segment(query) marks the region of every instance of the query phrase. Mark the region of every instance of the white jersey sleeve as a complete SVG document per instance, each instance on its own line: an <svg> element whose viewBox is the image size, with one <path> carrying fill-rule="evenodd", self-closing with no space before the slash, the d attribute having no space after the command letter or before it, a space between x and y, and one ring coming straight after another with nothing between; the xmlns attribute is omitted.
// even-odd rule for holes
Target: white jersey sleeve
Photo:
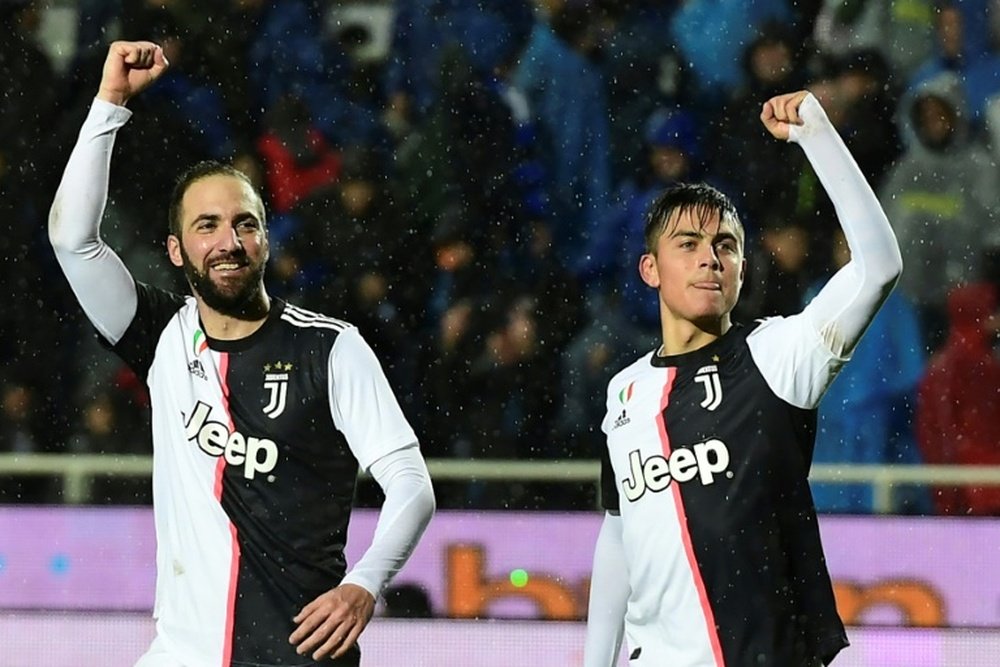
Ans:
<svg viewBox="0 0 1000 667"><path fill-rule="evenodd" d="M621 515L606 513L595 546L588 609L587 625L584 648L584 667L612 667L616 664L620 651L624 633L624 620L630 592L629 577L623 537L623 529Z"/></svg>
<svg viewBox="0 0 1000 667"><path fill-rule="evenodd" d="M137 297L133 278L119 257L100 237L100 225L107 199L111 156L116 133L132 115L126 108L95 99L69 159L50 211L48 233L58 261L87 317L102 336L114 345L120 340L136 313Z"/></svg>
<svg viewBox="0 0 1000 667"><path fill-rule="evenodd" d="M332 348L329 359L329 392L331 413L336 426L344 435L352 452L363 469L367 470L373 462L391 452L417 443L417 437L406 419L374 353L356 328L351 327L339 334Z"/></svg>
<svg viewBox="0 0 1000 667"><path fill-rule="evenodd" d="M424 460L416 446L411 446L390 453L376 460L371 467L371 473L385 493L372 543L361 558L344 578L342 583L351 583L361 586L377 597L405 564L428 524L435 509L435 500L430 478Z"/></svg>
<svg viewBox="0 0 1000 667"><path fill-rule="evenodd" d="M902 260L896 239L877 198L819 103L809 94L798 109L804 125L791 127L789 140L800 144L834 205L851 253L851 260L839 270L799 315L766 319L748 338L748 344L755 362L774 393L790 404L807 409L815 408L895 284L902 269Z"/></svg>
<svg viewBox="0 0 1000 667"><path fill-rule="evenodd" d="M355 327L339 333L330 355L329 390L332 414L337 427L344 435L352 452L364 469L369 469L385 494L372 543L364 555L345 577L343 582L357 584L377 597L405 563L427 525L434 511L434 496L426 466L417 446L416 436L403 414L375 355Z"/></svg>

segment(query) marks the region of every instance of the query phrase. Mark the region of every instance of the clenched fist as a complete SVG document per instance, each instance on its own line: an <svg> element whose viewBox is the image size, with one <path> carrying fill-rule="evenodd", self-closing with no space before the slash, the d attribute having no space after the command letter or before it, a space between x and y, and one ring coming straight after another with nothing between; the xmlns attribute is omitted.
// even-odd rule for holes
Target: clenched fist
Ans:
<svg viewBox="0 0 1000 667"><path fill-rule="evenodd" d="M766 129L776 138L782 140L789 140L789 125L799 125L803 124L798 112L800 106L805 99L809 95L809 91L799 91L773 97L764 103L760 118Z"/></svg>
<svg viewBox="0 0 1000 667"><path fill-rule="evenodd" d="M122 106L132 97L145 89L161 76L169 65L160 46L148 41L129 42L125 41L116 41L111 44L104 64L102 78L97 97L105 101Z"/></svg>

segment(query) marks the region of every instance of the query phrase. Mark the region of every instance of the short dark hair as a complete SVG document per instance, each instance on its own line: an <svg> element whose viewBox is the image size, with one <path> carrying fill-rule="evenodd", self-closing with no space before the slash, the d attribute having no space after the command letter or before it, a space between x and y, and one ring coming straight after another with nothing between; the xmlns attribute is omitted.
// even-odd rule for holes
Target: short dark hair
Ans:
<svg viewBox="0 0 1000 667"><path fill-rule="evenodd" d="M675 212L694 211L702 226L707 224L715 214L722 220L729 219L734 225L741 243L744 238L744 231L734 204L724 193L705 183L681 183L667 189L656 198L648 210L644 232L646 251L655 254L659 237L665 232Z"/></svg>
<svg viewBox="0 0 1000 667"><path fill-rule="evenodd" d="M169 233L180 238L182 229L181 212L181 206L183 198L188 188L197 181L211 176L220 175L233 177L243 181L253 190L261 204L261 226L266 224L264 207L262 198L247 175L233 166L212 160L208 160L197 163L180 174L176 181L171 195L168 212L168 219Z"/></svg>

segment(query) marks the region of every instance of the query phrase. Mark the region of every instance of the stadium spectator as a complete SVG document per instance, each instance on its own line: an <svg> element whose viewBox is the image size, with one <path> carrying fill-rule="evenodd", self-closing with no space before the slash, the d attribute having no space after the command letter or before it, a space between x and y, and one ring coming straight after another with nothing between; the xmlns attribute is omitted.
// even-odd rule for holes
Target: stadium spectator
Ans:
<svg viewBox="0 0 1000 667"><path fill-rule="evenodd" d="M746 76L742 58L763 27L770 23L789 26L793 17L787 0L688 0L681 3L672 19L669 33L684 63L690 67L695 99L691 100L700 109L707 109L716 104L723 103L745 84Z"/></svg>
<svg viewBox="0 0 1000 667"><path fill-rule="evenodd" d="M1000 208L1000 171L985 147L970 134L962 102L959 82L953 74L946 73L927 82L903 100L899 113L904 124L905 152L889 173L879 195L911 268L903 274L899 287L919 309L925 336L931 349L935 349L943 340L946 330L945 304L948 292L957 285L979 279L984 249L1000 246L1000 233L994 217Z"/></svg>
<svg viewBox="0 0 1000 667"><path fill-rule="evenodd" d="M100 390L82 405L79 421L68 440L67 450L73 454L140 455L148 454L147 438L137 435L147 431L146 426L134 418L136 410L129 410L128 398L120 391ZM148 478L144 476L97 476L91 483L87 500L88 504L149 505L153 500Z"/></svg>
<svg viewBox="0 0 1000 667"><path fill-rule="evenodd" d="M977 465L1000 465L1000 376L1000 363L993 353L993 343L997 330L998 301L996 285L976 283L952 288L948 298L950 325L946 344L931 357L928 370L920 383L916 419L918 441L927 463ZM934 502L939 513L953 515L1000 515L1000 487L971 487L955 488L939 487L934 489Z"/></svg>
<svg viewBox="0 0 1000 667"><path fill-rule="evenodd" d="M0 452L20 454L46 453L53 444L46 441L39 428L40 406L36 390L30 382L14 377L7 377L0 384ZM49 503L58 501L58 487L54 478L33 476L5 479L0 486L0 503Z"/></svg>
<svg viewBox="0 0 1000 667"><path fill-rule="evenodd" d="M747 250L748 266L741 299L735 312L741 322L752 322L759 318L774 315L789 316L801 311L806 290L815 278L815 263L808 261L813 250L809 230L805 223L778 209L765 213L759 221L762 228L757 244L752 242Z"/></svg>
<svg viewBox="0 0 1000 667"><path fill-rule="evenodd" d="M540 20L536 22L513 76L513 82L526 96L538 122L544 147L543 154L548 157L547 170L551 177L551 197L554 213L552 233L557 258L574 258L587 239L598 216L608 203L612 185L609 133L609 111L605 78L596 55L602 46L603 36L599 29L597 12L584 2L567 2L556 8L547 22Z"/></svg>
<svg viewBox="0 0 1000 667"><path fill-rule="evenodd" d="M767 136L756 120L761 102L784 90L801 88L805 83L798 46L794 43L791 29L779 24L769 24L756 33L745 49L740 52L742 66L740 84L726 97L721 100L723 110L710 118L708 143L714 150L706 151L710 172L730 187L738 201L751 238L755 237L763 214L777 210L791 218L800 207L804 212L816 209L815 203L799 195L806 189L801 185L812 177L805 160L799 153L789 154ZM734 156L753 158L738 160Z"/></svg>
<svg viewBox="0 0 1000 667"><path fill-rule="evenodd" d="M266 112L288 95L300 98L305 105L314 124L335 147L356 143L375 144L381 135L380 109L374 104L366 104L351 97L349 89L351 62L339 44L323 33L321 15L313 3L303 0L237 0L253 28L247 38L245 71L249 78L249 101L258 109Z"/></svg>
<svg viewBox="0 0 1000 667"><path fill-rule="evenodd" d="M313 123L307 108L301 99L292 95L287 95L275 101L273 105L265 114L263 132L257 142L257 148L262 159L271 203L277 215L287 214L301 201L317 194L326 194L339 177L341 162L339 154L329 143ZM292 227L278 234L278 243L297 232L294 223L286 223Z"/></svg>
<svg viewBox="0 0 1000 667"><path fill-rule="evenodd" d="M987 102L991 96L1000 92L1000 54L992 47L989 35L989 21L985 19L990 8L989 0L952 0L942 4L937 13L935 41L936 51L916 71L909 82L910 89L917 88L923 83L945 72L952 72L961 83L963 107L967 109L969 125L978 130L982 128Z"/></svg>
<svg viewBox="0 0 1000 667"><path fill-rule="evenodd" d="M458 47L478 78L488 79L510 66L528 38L533 21L531 3L526 0L484 0L476 3L463 0L415 0L396 4L389 61L386 68L385 83L387 101L386 118L397 136L404 136L410 127L420 124L436 103L439 93L449 82L440 75L443 57Z"/></svg>
<svg viewBox="0 0 1000 667"><path fill-rule="evenodd" d="M813 27L813 38L822 53L838 58L859 50L878 49L889 65L892 77L898 86L908 81L913 71L931 55L933 49L936 0L824 0Z"/></svg>
<svg viewBox="0 0 1000 667"><path fill-rule="evenodd" d="M642 0L638 2L604 3L608 17L608 37L602 55L607 73L611 148L612 152L612 182L616 185L635 178L646 171L644 134L637 131L658 108L682 104L690 95L690 80L671 41L665 38L672 15L679 3Z"/></svg>
<svg viewBox="0 0 1000 667"><path fill-rule="evenodd" d="M877 190L881 187L887 172L898 158L902 148L893 115L898 103L898 97L885 61L877 50L853 52L831 63L830 71L813 83L812 88L830 109L830 116L862 171Z"/></svg>

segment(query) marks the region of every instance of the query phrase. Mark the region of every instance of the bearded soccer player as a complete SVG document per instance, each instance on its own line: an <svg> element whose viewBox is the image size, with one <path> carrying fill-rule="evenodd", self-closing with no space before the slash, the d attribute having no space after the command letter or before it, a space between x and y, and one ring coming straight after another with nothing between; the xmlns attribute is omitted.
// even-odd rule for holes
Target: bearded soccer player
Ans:
<svg viewBox="0 0 1000 667"><path fill-rule="evenodd" d="M376 597L405 563L434 511L434 492L416 440L370 347L351 324L269 297L262 281L269 250L262 198L242 173L216 162L198 165L179 179L170 205L167 247L170 261L185 272L193 296L181 296L135 281L120 259L100 238L100 223L107 197L110 159L115 136L132 114L123 105L158 78L168 66L159 47L149 42L116 42L109 48L99 89L70 158L50 212L49 235L59 261L85 313L106 344L148 382L152 404L154 514L157 538L156 636L139 667L359 665L358 637L372 617ZM358 467L369 470L385 493L373 542L349 572L343 553Z"/></svg>
<svg viewBox="0 0 1000 667"><path fill-rule="evenodd" d="M760 119L772 136L800 144L834 204L851 252L851 259L800 314L741 326L730 321L744 275L744 230L728 197L706 185L682 185L663 193L650 209L645 232L647 252L638 261L641 278L658 292L663 344L615 375L609 384L603 430L608 438L602 473L602 498L606 513L595 548L585 652L585 667L609 667L615 663L624 634L630 667L816 667L829 664L848 643L835 603L808 484L819 401L896 282L903 266L896 240L877 199L816 99L804 91L775 97L765 103Z"/></svg>

